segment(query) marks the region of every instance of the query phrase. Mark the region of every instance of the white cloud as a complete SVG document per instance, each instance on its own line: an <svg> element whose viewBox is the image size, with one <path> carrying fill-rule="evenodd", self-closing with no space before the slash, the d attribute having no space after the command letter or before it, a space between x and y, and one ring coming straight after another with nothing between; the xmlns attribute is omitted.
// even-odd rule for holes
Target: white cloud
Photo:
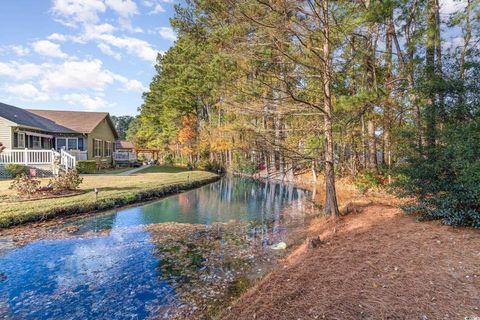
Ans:
<svg viewBox="0 0 480 320"><path fill-rule="evenodd" d="M143 29L137 26L138 27L133 27L131 20L127 18L122 18L122 17L118 19L118 22L121 28L127 30L131 32L138 33L142 33L143 31Z"/></svg>
<svg viewBox="0 0 480 320"><path fill-rule="evenodd" d="M121 16L124 17L129 17L138 14L136 3L131 0L106 0L105 2L108 7L109 7Z"/></svg>
<svg viewBox="0 0 480 320"><path fill-rule="evenodd" d="M65 41L66 39L65 35L63 35L58 33L54 33L50 35L46 38L49 40L56 41Z"/></svg>
<svg viewBox="0 0 480 320"><path fill-rule="evenodd" d="M112 34L116 29L113 25L106 23L102 23L104 24L94 25L89 25L85 26L85 32L83 36L83 37L88 39L92 39L102 34Z"/></svg>
<svg viewBox="0 0 480 320"><path fill-rule="evenodd" d="M25 84L20 84L8 85L3 88L3 90L14 95L22 100L37 101L47 101L50 97L46 93L42 92L36 88L33 84L29 83L23 83Z"/></svg>
<svg viewBox="0 0 480 320"><path fill-rule="evenodd" d="M114 58L114 59L119 60L121 59L121 55L117 52L114 52L110 46L104 43L101 43L96 46L100 49L100 51L103 53Z"/></svg>
<svg viewBox="0 0 480 320"><path fill-rule="evenodd" d="M0 90L12 96L6 98L15 98L27 101L38 101L61 100L67 101L70 104L80 105L90 110L94 110L108 106L107 102L102 98L106 89L110 86L117 84L121 91L136 92L142 92L147 90L141 82L135 79L131 79L104 68L102 62L97 59L92 60L68 61L59 64L51 63L38 64L24 63L14 61L6 63L0 63L0 75L15 81L20 81L23 83L10 83L1 87Z"/></svg>
<svg viewBox="0 0 480 320"><path fill-rule="evenodd" d="M82 30L79 34L65 37L73 42L82 43L94 41L102 52L119 60L120 53L115 52L115 48L121 49L130 54L152 63L156 62L157 52L150 43L144 40L133 37L116 35L115 32L122 30L127 30L131 32L144 32L140 27L132 26L131 17L139 13L135 1L131 0L53 0L53 6L52 11L54 15L62 21L62 23L77 27L81 25ZM118 24L115 28L111 23L100 23L99 13L103 13L109 8L118 15ZM57 39L60 41L61 37L52 35L52 40Z"/></svg>
<svg viewBox="0 0 480 320"><path fill-rule="evenodd" d="M44 56L57 58L61 58L63 59L68 57L68 55L66 54L61 50L59 45L50 41L46 40L41 40L33 43L32 46L35 52L39 54Z"/></svg>
<svg viewBox="0 0 480 320"><path fill-rule="evenodd" d="M121 75L112 73L113 78L117 81L122 83L124 87L120 90L122 91L143 92L147 90L147 89L140 81L133 79L129 79Z"/></svg>
<svg viewBox="0 0 480 320"><path fill-rule="evenodd" d="M95 96L97 97L91 97L90 95L81 93L74 93L72 94L66 94L62 96L62 99L68 103L68 104L77 106L80 105L87 109L92 111L107 107L109 103L101 97Z"/></svg>
<svg viewBox="0 0 480 320"><path fill-rule="evenodd" d="M15 45L10 47L18 56L25 56L29 54L30 53L30 49L26 47L24 47L20 45L16 46Z"/></svg>
<svg viewBox="0 0 480 320"><path fill-rule="evenodd" d="M152 62L156 60L157 55L157 51L151 47L151 45L146 41L131 37L119 37L109 34L102 34L94 36L94 38L111 46L119 48L126 50L130 54L135 55L144 60Z"/></svg>
<svg viewBox="0 0 480 320"><path fill-rule="evenodd" d="M102 62L97 59L92 60L74 61L68 61L56 66L57 67L45 71L41 78L40 82L42 89L48 92L60 89L90 89L96 91L103 91L107 85L111 84L114 80L111 72L102 68Z"/></svg>
<svg viewBox="0 0 480 320"><path fill-rule="evenodd" d="M42 72L43 67L47 65L47 64L40 65L31 63L17 63L19 62L4 63L0 62L0 76L5 76L11 78L15 80L25 80L32 79L40 75Z"/></svg>
<svg viewBox="0 0 480 320"><path fill-rule="evenodd" d="M165 39L172 41L176 41L177 37L173 29L169 27L161 27L159 30L159 35Z"/></svg>
<svg viewBox="0 0 480 320"><path fill-rule="evenodd" d="M61 22L67 25L71 26L75 26L71 21L78 23L95 23L99 21L98 12L105 12L106 7L103 1L99 0L53 0L53 4L52 11L58 18L59 16Z"/></svg>
<svg viewBox="0 0 480 320"><path fill-rule="evenodd" d="M124 87L127 91L138 92L142 92L146 91L146 89L140 81L136 80L128 80L128 81L124 83Z"/></svg>
<svg viewBox="0 0 480 320"><path fill-rule="evenodd" d="M160 4L156 4L154 8L147 14L152 15L160 13L164 13L165 11L165 10Z"/></svg>

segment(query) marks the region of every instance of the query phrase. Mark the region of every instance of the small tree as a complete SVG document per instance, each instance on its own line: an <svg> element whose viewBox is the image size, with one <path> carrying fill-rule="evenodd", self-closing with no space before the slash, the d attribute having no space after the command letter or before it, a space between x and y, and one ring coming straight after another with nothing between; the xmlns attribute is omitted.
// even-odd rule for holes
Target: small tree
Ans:
<svg viewBox="0 0 480 320"><path fill-rule="evenodd" d="M25 174L22 174L15 177L10 186L9 189L14 190L16 191L17 195L21 197L24 196L31 197L37 190L40 185L40 181L29 176Z"/></svg>
<svg viewBox="0 0 480 320"><path fill-rule="evenodd" d="M51 180L50 181L49 185L55 190L59 191L76 190L83 181L83 180L79 175L77 170L71 170L66 173L58 175L58 176Z"/></svg>

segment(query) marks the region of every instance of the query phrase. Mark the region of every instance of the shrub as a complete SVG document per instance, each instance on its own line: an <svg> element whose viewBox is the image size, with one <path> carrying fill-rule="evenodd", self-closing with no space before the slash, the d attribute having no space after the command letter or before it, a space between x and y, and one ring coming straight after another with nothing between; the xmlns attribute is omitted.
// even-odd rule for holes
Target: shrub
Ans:
<svg viewBox="0 0 480 320"><path fill-rule="evenodd" d="M172 154L168 154L164 157L164 161L165 165L173 166L174 162L174 156Z"/></svg>
<svg viewBox="0 0 480 320"><path fill-rule="evenodd" d="M86 174L91 174L96 172L96 167L97 165L95 160L81 160L77 162L76 169L77 169L79 173Z"/></svg>
<svg viewBox="0 0 480 320"><path fill-rule="evenodd" d="M6 172L12 177L14 178L24 174L27 175L28 173L28 167L24 165L18 164L6 164L5 167Z"/></svg>
<svg viewBox="0 0 480 320"><path fill-rule="evenodd" d="M40 181L33 178L25 174L19 174L21 175L17 175L10 185L9 189L14 190L16 191L17 195L22 196L26 195L29 196L33 195L37 190L40 184Z"/></svg>
<svg viewBox="0 0 480 320"><path fill-rule="evenodd" d="M400 170L402 177L395 186L404 196L414 196L417 200L415 204L402 207L408 213L418 213L424 219L441 219L444 224L459 226L468 226L480 228L480 148L478 142L480 138L480 120L458 126L447 127L439 132L438 141L435 147L426 148L425 152L409 158L407 162Z"/></svg>
<svg viewBox="0 0 480 320"><path fill-rule="evenodd" d="M255 162L251 161L251 160L246 158L243 153L239 153L235 152L234 154L233 169L236 171L241 173L252 174L256 173L258 171L258 167Z"/></svg>
<svg viewBox="0 0 480 320"><path fill-rule="evenodd" d="M71 170L66 173L63 173L51 180L50 181L49 185L55 190L61 191L78 189L79 185L83 182L83 180L79 175L77 170Z"/></svg>
<svg viewBox="0 0 480 320"><path fill-rule="evenodd" d="M382 177L379 175L373 172L369 171L365 171L363 174L359 174L356 179L354 183L356 187L360 192L364 193L371 189L376 188L377 188L382 185Z"/></svg>
<svg viewBox="0 0 480 320"><path fill-rule="evenodd" d="M222 164L215 161L207 160L200 160L197 165L200 169L216 173L224 173L225 171L225 169L223 165Z"/></svg>

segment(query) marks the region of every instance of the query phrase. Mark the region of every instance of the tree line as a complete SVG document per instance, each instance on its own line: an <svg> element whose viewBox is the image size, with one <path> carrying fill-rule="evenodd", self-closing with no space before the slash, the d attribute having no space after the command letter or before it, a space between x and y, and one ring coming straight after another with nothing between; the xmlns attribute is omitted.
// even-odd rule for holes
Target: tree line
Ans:
<svg viewBox="0 0 480 320"><path fill-rule="evenodd" d="M480 226L478 210L480 197L479 126L479 58L480 8L478 0L458 2L457 11L444 15L437 0L338 1L328 0L190 0L176 7L176 13L171 22L178 35L177 42L164 54L158 56L156 70L138 117L129 125L128 136L136 145L159 148L169 159L251 173L264 169L272 179L291 180L299 173L310 171L315 180L318 172L324 175L326 195L324 209L327 214L339 215L334 180L340 175L383 177L402 194L416 196L419 201L405 210L420 212L427 218L442 218L446 223ZM454 36L455 41L444 41Z"/></svg>

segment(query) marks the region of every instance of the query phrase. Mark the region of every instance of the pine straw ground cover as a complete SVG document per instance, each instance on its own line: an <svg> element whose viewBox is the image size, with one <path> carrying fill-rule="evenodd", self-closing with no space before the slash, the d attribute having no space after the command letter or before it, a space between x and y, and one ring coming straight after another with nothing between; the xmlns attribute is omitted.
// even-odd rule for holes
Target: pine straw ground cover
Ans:
<svg viewBox="0 0 480 320"><path fill-rule="evenodd" d="M80 187L81 194L74 196L52 199L43 199L31 201L7 202L13 195L13 191L8 190L11 180L0 180L0 228L54 217L105 210L142 201L146 201L200 186L218 180L218 176L212 173L197 171L179 173L149 173L126 176L85 176ZM99 191L97 200L94 191L95 187ZM47 183L49 179L42 179L43 184Z"/></svg>
<svg viewBox="0 0 480 320"><path fill-rule="evenodd" d="M417 222L412 216L405 216L397 207L364 201L363 208L356 207L353 213L335 221L324 218L317 218L309 229L310 236L320 236L323 241L317 249L302 245L285 260L285 267L272 272L257 285L241 297L230 311L224 313L224 319L443 319L478 319L480 315L480 231L471 229L456 229L433 222Z"/></svg>

